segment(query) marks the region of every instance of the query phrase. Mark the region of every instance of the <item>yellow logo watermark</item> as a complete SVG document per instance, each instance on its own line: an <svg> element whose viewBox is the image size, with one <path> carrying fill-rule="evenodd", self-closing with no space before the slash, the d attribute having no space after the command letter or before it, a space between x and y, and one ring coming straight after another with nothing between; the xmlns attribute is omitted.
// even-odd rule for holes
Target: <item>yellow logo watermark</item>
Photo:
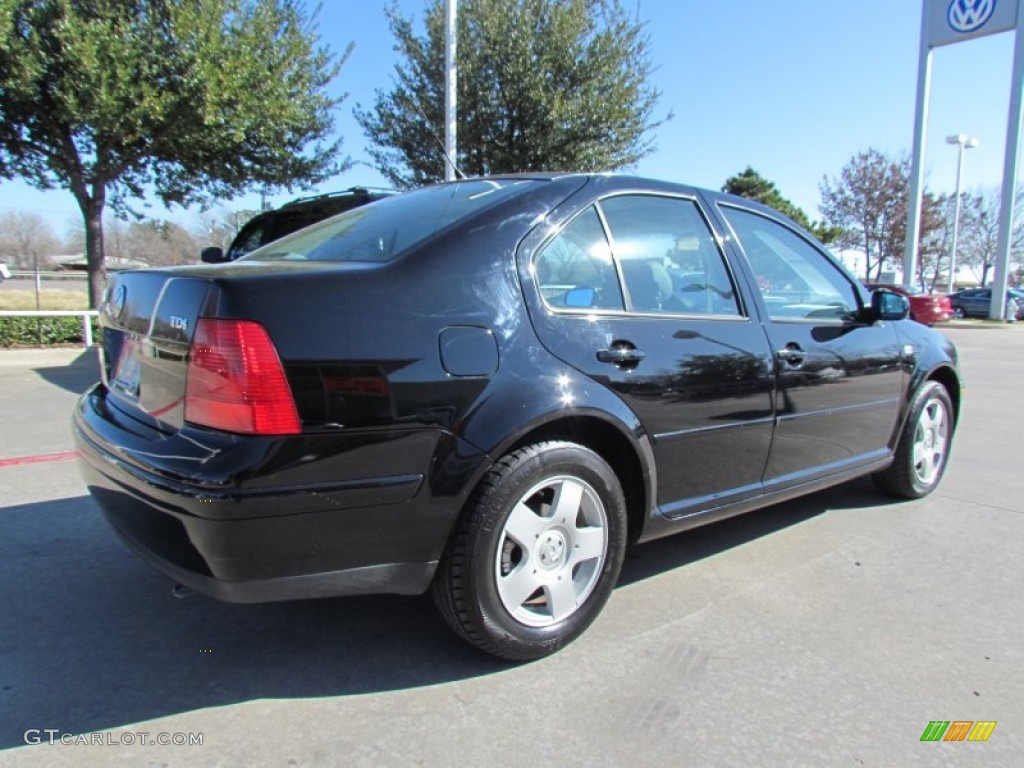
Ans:
<svg viewBox="0 0 1024 768"><path fill-rule="evenodd" d="M921 736L920 741L934 742L939 741L988 741L998 721L930 721Z"/></svg>

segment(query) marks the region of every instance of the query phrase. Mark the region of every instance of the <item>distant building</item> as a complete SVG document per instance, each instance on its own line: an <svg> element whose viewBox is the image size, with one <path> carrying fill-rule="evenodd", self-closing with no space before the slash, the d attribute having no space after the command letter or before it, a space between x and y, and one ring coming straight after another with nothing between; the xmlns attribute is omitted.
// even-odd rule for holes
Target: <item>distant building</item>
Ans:
<svg viewBox="0 0 1024 768"><path fill-rule="evenodd" d="M80 271L85 273L88 269L86 254L76 254L78 255L52 257L55 264L54 269L58 271ZM106 257L105 262L108 271L127 270L145 268L150 266L141 260L116 257Z"/></svg>
<svg viewBox="0 0 1024 768"><path fill-rule="evenodd" d="M865 266L865 255L863 251L854 249L837 249L832 250L833 255L859 280L865 280L864 270ZM870 282L897 284L902 284L902 273L901 264L888 264L877 279L873 273Z"/></svg>

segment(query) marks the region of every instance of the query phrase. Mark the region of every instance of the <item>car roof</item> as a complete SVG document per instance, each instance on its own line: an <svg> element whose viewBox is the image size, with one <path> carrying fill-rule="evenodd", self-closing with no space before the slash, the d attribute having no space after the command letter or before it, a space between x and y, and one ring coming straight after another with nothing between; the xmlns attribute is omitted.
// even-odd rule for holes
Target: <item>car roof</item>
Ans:
<svg viewBox="0 0 1024 768"><path fill-rule="evenodd" d="M323 201L335 200L343 197L364 196L380 198L396 194L397 190L382 188L352 187L347 189L298 198L283 204L278 210L302 205L313 204Z"/></svg>

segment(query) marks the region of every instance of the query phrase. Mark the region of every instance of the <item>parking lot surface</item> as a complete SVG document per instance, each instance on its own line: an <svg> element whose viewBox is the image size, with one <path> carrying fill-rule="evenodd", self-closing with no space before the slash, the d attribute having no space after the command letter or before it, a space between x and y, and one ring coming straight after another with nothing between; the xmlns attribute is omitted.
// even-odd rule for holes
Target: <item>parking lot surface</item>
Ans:
<svg viewBox="0 0 1024 768"><path fill-rule="evenodd" d="M0 351L0 766L314 766L318 765L745 766L1021 766L1024 759L1024 479L1020 470L1024 417L1024 326L977 325L946 330L960 349L968 390L944 485L927 500L893 503L864 480L633 549L612 600L594 626L568 649L540 662L517 665L485 657L448 632L426 597L369 597L261 605L227 605L196 596L175 600L168 581L130 553L105 525L76 471L68 425L75 398L97 377L94 350ZM996 722L985 742L922 742L931 721Z"/></svg>

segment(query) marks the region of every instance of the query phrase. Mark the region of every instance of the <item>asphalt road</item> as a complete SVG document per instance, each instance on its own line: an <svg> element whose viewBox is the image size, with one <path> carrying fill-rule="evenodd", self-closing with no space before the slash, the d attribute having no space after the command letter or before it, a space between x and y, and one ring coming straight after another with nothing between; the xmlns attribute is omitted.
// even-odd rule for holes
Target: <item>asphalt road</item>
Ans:
<svg viewBox="0 0 1024 768"><path fill-rule="evenodd" d="M449 633L426 598L380 597L241 606L172 597L169 582L131 555L106 528L69 458L68 416L77 395L96 376L94 353L75 350L0 353L0 766L111 766L525 765L535 766L1016 766L1024 765L1024 481L1019 468L1024 425L1024 326L949 330L960 349L969 387L951 465L941 489L926 500L893 504L863 480L632 550L620 585L599 620L578 642L548 660L522 665L494 662ZM932 720L998 722L987 743L919 741Z"/></svg>

